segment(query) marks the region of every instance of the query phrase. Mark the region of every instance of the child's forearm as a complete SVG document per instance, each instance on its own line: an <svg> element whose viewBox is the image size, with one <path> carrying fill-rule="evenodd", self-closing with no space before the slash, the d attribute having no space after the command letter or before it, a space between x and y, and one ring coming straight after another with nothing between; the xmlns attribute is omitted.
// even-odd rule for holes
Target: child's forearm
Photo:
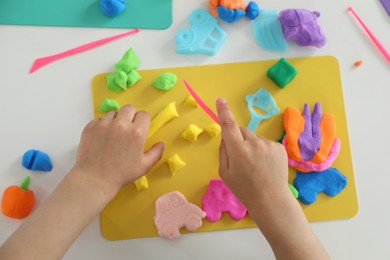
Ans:
<svg viewBox="0 0 390 260"><path fill-rule="evenodd" d="M330 259L326 251L310 226L299 204L291 194L287 194L283 196L269 199L269 201L259 207L252 206L250 212L252 217L271 246L277 259L287 259L292 260L297 259L301 260L310 259ZM262 211L258 210L256 209L262 209Z"/></svg>
<svg viewBox="0 0 390 260"><path fill-rule="evenodd" d="M103 186L98 183L90 183L82 178L76 170L72 170L64 179L45 202L31 215L3 245L0 249L0 259L58 259L62 258L66 251L81 232L88 224L115 195L116 191L112 191Z"/></svg>

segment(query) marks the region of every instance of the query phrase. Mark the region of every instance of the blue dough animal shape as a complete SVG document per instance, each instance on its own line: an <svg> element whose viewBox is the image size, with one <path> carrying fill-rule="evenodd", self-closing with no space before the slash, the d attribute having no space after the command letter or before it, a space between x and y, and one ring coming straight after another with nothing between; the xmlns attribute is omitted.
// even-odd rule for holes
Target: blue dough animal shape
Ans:
<svg viewBox="0 0 390 260"><path fill-rule="evenodd" d="M38 150L35 150L31 149L24 153L22 160L22 166L30 170L39 171L51 171L53 167L51 159L49 155L48 154Z"/></svg>
<svg viewBox="0 0 390 260"><path fill-rule="evenodd" d="M306 204L310 204L314 203L317 199L318 193L322 192L329 196L335 196L339 194L347 185L348 181L347 177L345 176L335 168L328 168L327 170L320 172L303 172L297 171L296 177L294 181L294 185L299 192L299 198L302 202Z"/></svg>

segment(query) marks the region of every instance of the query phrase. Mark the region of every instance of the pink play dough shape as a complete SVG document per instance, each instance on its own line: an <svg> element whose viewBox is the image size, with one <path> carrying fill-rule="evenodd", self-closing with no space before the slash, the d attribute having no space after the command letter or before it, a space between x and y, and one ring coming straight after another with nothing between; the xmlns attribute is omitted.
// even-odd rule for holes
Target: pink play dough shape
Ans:
<svg viewBox="0 0 390 260"><path fill-rule="evenodd" d="M333 143L332 147L326 160L321 163L317 163L308 161L300 161L292 159L288 156L288 162L289 166L296 168L300 168L297 170L305 169L303 170L319 172L323 171L331 167L333 163L338 156L340 150L341 144L340 138L336 138ZM285 147L286 147L286 142L285 137L282 142Z"/></svg>
<svg viewBox="0 0 390 260"><path fill-rule="evenodd" d="M198 206L187 201L187 200L183 194L177 191L173 191L165 194L161 196L156 200L155 205L155 212L156 210L154 221L158 232L160 236L170 239L174 239L180 236L180 232L179 229L183 227L190 231L194 231L198 229L202 224L202 219L207 215Z"/></svg>
<svg viewBox="0 0 390 260"><path fill-rule="evenodd" d="M207 193L203 197L203 209L207 215L206 217L208 221L215 222L221 218L222 212L228 212L233 219L238 220L245 218L247 211L246 207L243 205L229 189L223 181L219 179L212 179L209 184Z"/></svg>

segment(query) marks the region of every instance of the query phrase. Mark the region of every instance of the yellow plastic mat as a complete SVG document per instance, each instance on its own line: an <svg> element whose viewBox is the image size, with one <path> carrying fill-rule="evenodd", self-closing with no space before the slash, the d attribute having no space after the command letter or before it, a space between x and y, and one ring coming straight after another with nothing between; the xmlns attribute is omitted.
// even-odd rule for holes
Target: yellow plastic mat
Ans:
<svg viewBox="0 0 390 260"><path fill-rule="evenodd" d="M273 96L282 112L288 106L294 106L302 111L304 104L308 102L312 110L316 102L322 102L323 112L329 112L335 116L338 136L341 140L341 151L333 166L348 177L348 186L338 195L332 198L320 193L317 201L311 205L301 205L309 221L329 220L351 218L358 212L358 204L343 95L339 66L336 58L330 56L302 58L288 59L299 71L295 79L284 89L280 89L266 76L266 72L277 60L159 69L138 71L142 77L141 81L126 91L116 93L107 89L105 74L96 75L92 81L95 118L104 115L99 112L99 106L105 98L116 99L121 106L130 103L154 116L170 102L176 101L180 117L169 122L148 140L147 147L158 141L164 141L167 146L162 159L147 175L149 182L149 189L138 192L133 183L122 189L115 198L101 213L102 232L107 239L113 240L157 236L157 231L154 225L154 202L160 196L168 192L177 190L184 194L189 201L201 207L201 200L206 191L210 179L218 178L218 150L221 137L211 138L206 132L193 144L180 139L181 132L191 123L203 127L214 122L201 109L185 106L183 102L189 94L182 80L186 79L204 100L215 110L215 100L219 97L226 97L240 125L248 126L250 115L245 99L246 95L256 93L259 88L266 88ZM197 232L253 227L256 226L249 215L242 221L233 221L227 213L223 213L222 219L214 223L204 220L203 225ZM257 134L273 140L279 139L283 132L281 113L261 123L257 130ZM172 89L165 92L151 86L154 79L164 72L172 72L178 76L178 84ZM182 170L172 177L165 160L176 153L187 164ZM290 169L290 182L292 183L295 176L295 170ZM181 233L188 233L183 228Z"/></svg>

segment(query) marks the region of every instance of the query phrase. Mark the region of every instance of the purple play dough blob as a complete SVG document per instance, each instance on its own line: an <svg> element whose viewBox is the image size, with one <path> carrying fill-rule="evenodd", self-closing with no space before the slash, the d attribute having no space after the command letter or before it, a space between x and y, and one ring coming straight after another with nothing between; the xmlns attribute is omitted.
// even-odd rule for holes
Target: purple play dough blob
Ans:
<svg viewBox="0 0 390 260"><path fill-rule="evenodd" d="M323 33L319 25L317 24L316 19L320 16L320 12L313 12L303 9L287 9L280 12L279 17L283 30L284 35L287 40L291 40L295 41L298 45L303 46L314 46L319 48L323 46L326 42L326 38Z"/></svg>
<svg viewBox="0 0 390 260"><path fill-rule="evenodd" d="M299 137L298 141L300 148L300 154L304 160L311 160L320 148L322 139L322 135L320 125L322 118L322 108L321 103L316 103L312 115L308 104L305 103L303 113L305 120L305 125L304 130Z"/></svg>

